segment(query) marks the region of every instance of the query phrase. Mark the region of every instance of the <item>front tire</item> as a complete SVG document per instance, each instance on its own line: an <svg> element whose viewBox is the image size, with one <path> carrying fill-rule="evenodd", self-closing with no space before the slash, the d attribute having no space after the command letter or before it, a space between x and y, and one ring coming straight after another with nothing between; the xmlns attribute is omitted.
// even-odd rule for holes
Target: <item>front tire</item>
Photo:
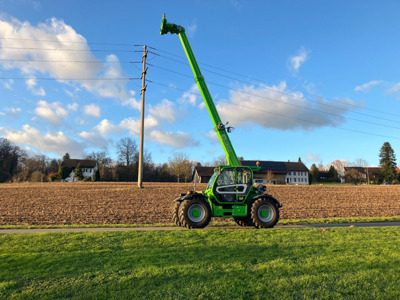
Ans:
<svg viewBox="0 0 400 300"><path fill-rule="evenodd" d="M181 226L189 229L196 228L202 228L206 227L209 223L211 219L211 209L209 203L203 199L199 198L194 198L196 199L184 200L179 207L179 219Z"/></svg>
<svg viewBox="0 0 400 300"><path fill-rule="evenodd" d="M279 209L274 202L267 198L260 198L254 202L251 208L251 217L255 227L260 229L263 228L271 228L275 226L279 219Z"/></svg>

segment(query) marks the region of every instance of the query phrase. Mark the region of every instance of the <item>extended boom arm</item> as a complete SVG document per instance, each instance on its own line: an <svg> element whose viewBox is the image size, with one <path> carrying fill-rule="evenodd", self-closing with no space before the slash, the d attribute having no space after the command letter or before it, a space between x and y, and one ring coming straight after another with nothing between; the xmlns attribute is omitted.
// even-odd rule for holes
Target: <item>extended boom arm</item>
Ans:
<svg viewBox="0 0 400 300"><path fill-rule="evenodd" d="M178 34L190 64L195 77L195 80L199 88L214 125L214 129L216 132L222 145L226 155L228 165L236 167L241 165L236 154L228 136L225 125L221 122L220 118L201 72L194 55L186 35L184 27L175 24L167 23L167 21L164 14L162 21L160 33L161 35L169 33L174 34Z"/></svg>

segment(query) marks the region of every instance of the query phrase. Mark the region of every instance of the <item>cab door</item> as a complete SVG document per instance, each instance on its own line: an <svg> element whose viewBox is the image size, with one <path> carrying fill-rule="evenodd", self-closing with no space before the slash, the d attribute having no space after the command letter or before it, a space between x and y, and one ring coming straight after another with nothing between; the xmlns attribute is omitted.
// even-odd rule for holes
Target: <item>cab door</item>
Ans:
<svg viewBox="0 0 400 300"><path fill-rule="evenodd" d="M246 197L249 192L253 182L252 175L252 171L248 168L242 167L244 168L237 168L236 171L236 199L239 203L240 202L244 201Z"/></svg>
<svg viewBox="0 0 400 300"><path fill-rule="evenodd" d="M237 168L226 168L222 170L214 185L214 193L217 198L220 202L242 202L246 197L249 191L252 184L252 173L250 169L243 167Z"/></svg>

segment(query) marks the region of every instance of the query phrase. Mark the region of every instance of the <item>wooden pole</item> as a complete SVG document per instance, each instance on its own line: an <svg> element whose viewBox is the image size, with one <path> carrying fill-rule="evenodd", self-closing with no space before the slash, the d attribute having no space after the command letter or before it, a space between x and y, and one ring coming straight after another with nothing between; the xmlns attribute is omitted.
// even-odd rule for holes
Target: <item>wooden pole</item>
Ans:
<svg viewBox="0 0 400 300"><path fill-rule="evenodd" d="M143 174L143 154L144 132L144 119L145 97L145 92L147 87L145 84L145 77L147 70L146 65L147 51L147 47L148 46L144 45L144 52L142 60L143 64L142 81L142 85L141 94L142 98L141 107L141 126L140 141L139 158L138 179L138 186L139 188L143 188L142 182Z"/></svg>

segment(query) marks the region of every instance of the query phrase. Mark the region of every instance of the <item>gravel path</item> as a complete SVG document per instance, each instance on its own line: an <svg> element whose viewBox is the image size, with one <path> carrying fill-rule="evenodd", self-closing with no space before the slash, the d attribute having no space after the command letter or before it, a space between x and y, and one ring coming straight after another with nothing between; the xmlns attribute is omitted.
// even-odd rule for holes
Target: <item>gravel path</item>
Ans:
<svg viewBox="0 0 400 300"><path fill-rule="evenodd" d="M66 228L44 229L0 229L0 234L11 234L34 233L40 233L63 232L93 232L116 231L150 231L155 230L159 231L170 230L188 230L180 227L132 227L130 228ZM319 224L297 225L278 225L273 228L279 229L292 228L325 228L344 227L348 227L352 226L357 227L400 227L400 222L383 222L375 223L372 222L368 223L354 223L332 224ZM216 227L208 226L205 230L210 230L221 229L228 230L241 229L256 230L252 227L245 228L236 226Z"/></svg>

